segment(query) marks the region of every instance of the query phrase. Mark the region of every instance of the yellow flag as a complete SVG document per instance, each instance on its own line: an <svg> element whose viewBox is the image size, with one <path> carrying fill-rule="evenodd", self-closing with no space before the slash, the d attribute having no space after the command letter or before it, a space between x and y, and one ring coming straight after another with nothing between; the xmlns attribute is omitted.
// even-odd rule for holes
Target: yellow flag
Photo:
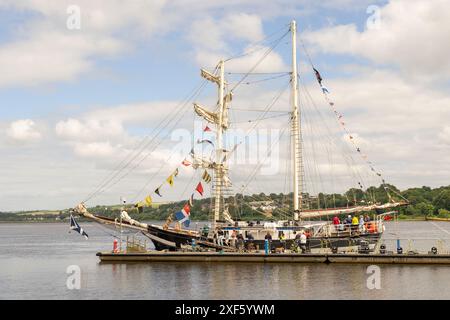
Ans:
<svg viewBox="0 0 450 320"><path fill-rule="evenodd" d="M149 206L152 204L152 200L151 196L147 196L145 199L145 201L148 207Z"/></svg>
<svg viewBox="0 0 450 320"><path fill-rule="evenodd" d="M174 182L173 175L170 175L167 179L166 181L168 182L170 186L173 186Z"/></svg>
<svg viewBox="0 0 450 320"><path fill-rule="evenodd" d="M211 177L210 175L206 170L205 168L204 174L203 172L202 178L206 183L210 183L211 181Z"/></svg>

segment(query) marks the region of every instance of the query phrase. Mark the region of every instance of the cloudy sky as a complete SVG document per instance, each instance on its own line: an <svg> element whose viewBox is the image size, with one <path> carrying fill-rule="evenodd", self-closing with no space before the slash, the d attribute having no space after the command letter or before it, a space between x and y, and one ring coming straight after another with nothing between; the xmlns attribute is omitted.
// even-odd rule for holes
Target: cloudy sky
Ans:
<svg viewBox="0 0 450 320"><path fill-rule="evenodd" d="M181 100L199 84L199 67L213 68L218 59L238 55L259 43L264 48L263 39L276 35L294 18L297 22L300 36L331 93L337 109L346 116L346 123L387 181L400 187L449 185L450 178L450 5L447 0L397 0L387 1L363 0L305 1L277 0L272 1L141 0L127 3L117 0L71 1L30 0L24 1L0 0L0 210L54 209L72 207L96 188L127 155L131 155L173 110L192 111L191 105L177 109ZM145 158L136 158L132 172L88 204L118 203L120 195L132 199L146 188L154 189L183 157L170 151L176 146L176 139L192 129L194 118L190 111L162 135L172 143L150 144ZM290 54L287 37L257 70L264 72L289 72ZM264 85L243 88L235 105L243 109L261 106L264 97L268 102L273 95ZM307 87L317 89L304 51L299 50L300 77ZM164 200L180 199L189 193L194 173L185 171L182 191L167 190ZM231 62L228 70L244 72L260 58L257 53ZM285 178L267 176L257 191L282 191ZM197 98L206 104L214 101L214 92L209 88ZM80 28L73 28L73 8L80 8ZM277 118L266 128L283 129L282 121ZM285 96L278 110L288 110L289 96ZM273 94L283 86L283 78L275 81ZM234 180L236 185L246 180L238 175ZM318 92L317 99L321 107L325 107ZM283 158L286 154L281 152L276 156Z"/></svg>

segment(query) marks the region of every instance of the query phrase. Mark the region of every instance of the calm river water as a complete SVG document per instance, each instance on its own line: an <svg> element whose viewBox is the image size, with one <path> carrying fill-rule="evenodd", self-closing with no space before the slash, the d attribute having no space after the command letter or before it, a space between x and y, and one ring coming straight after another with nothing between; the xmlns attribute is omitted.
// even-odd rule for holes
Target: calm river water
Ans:
<svg viewBox="0 0 450 320"><path fill-rule="evenodd" d="M389 265L381 266L381 289L367 289L367 266L361 265L287 264L230 264L161 263L145 264L100 264L95 254L99 251L112 250L110 231L92 223L82 223L90 238L86 240L74 232L69 234L67 224L0 224L0 299L277 299L450 299L450 266L401 266ZM389 249L394 249L396 237L402 238L402 248L429 250L433 245L450 251L450 222L389 222L384 237ZM69 265L78 265L81 270L81 290L69 290L66 285L68 275L66 271ZM433 239L444 239L444 243L439 244Z"/></svg>

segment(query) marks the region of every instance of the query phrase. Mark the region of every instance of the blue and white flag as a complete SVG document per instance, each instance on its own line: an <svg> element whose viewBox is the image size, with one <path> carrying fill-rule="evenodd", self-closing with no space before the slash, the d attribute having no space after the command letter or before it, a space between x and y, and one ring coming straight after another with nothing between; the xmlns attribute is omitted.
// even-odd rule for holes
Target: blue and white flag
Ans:
<svg viewBox="0 0 450 320"><path fill-rule="evenodd" d="M83 236L87 239L88 239L88 235L78 224L72 215L70 215L70 230L74 230L81 234Z"/></svg>

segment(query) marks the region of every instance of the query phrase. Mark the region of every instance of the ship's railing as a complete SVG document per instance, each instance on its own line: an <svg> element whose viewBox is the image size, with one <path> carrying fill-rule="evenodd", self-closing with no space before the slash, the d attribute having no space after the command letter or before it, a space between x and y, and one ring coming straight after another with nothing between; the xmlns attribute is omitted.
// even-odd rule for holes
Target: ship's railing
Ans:
<svg viewBox="0 0 450 320"><path fill-rule="evenodd" d="M384 231L384 226L382 220L376 220L374 221L369 221L362 224L355 225L349 224L327 224L320 226L314 234L314 236L322 236L326 237L341 236L352 236L359 235L374 234L379 233Z"/></svg>
<svg viewBox="0 0 450 320"><path fill-rule="evenodd" d="M134 236L127 236L126 241L126 252L132 253L135 252L146 252L147 250L147 241L145 240L142 241Z"/></svg>

